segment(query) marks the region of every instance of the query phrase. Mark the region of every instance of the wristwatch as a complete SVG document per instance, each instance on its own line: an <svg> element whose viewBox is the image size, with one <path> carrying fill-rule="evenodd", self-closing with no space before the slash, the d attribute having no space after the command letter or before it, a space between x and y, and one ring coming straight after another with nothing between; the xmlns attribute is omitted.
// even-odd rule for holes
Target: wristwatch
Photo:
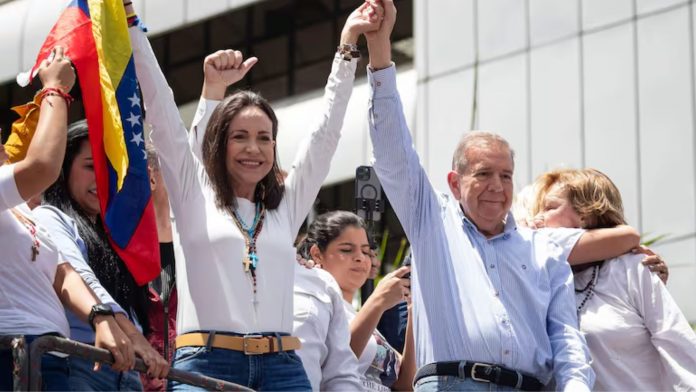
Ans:
<svg viewBox="0 0 696 392"><path fill-rule="evenodd" d="M88 317L88 321L93 330L96 330L94 323L94 318L97 316L114 316L114 312L110 305L103 304L95 304L92 308Z"/></svg>

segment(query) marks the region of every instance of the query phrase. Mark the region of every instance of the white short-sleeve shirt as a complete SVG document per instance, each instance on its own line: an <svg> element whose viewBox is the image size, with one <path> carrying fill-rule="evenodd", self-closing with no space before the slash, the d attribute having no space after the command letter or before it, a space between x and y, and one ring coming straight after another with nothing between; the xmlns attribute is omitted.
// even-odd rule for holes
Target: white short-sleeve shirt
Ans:
<svg viewBox="0 0 696 392"><path fill-rule="evenodd" d="M53 287L57 265L64 262L58 250L45 229L36 225L36 237L39 242L39 253L32 262L32 245L34 240L27 225L18 219L15 214L20 214L30 221L35 222L29 209L20 195L14 177L14 165L0 165L0 249L2 253L0 260L0 334L38 335L48 333L58 333L65 337L70 337L69 328L62 305Z"/></svg>

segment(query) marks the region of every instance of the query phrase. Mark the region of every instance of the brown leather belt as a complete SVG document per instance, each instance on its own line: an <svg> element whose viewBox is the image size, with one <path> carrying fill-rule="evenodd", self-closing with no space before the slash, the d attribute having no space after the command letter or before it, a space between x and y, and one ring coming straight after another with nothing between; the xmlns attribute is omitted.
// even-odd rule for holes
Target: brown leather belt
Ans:
<svg viewBox="0 0 696 392"><path fill-rule="evenodd" d="M206 346L243 352L247 355L256 355L286 351L298 350L301 346L301 342L297 337L289 336L281 336L280 340L275 336L250 335L242 336L235 336L220 334L198 333L190 333L181 335L176 338L176 348L191 346L198 347L206 347Z"/></svg>

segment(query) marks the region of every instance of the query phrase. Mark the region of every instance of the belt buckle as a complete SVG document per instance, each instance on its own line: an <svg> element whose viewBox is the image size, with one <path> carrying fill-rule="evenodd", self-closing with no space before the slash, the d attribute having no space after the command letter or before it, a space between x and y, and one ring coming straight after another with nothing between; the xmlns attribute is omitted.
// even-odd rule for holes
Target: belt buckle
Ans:
<svg viewBox="0 0 696 392"><path fill-rule="evenodd" d="M488 383L492 382L490 380L476 377L475 374L477 367L490 367L490 365L489 364L481 363L474 363L471 368L471 371L470 378L475 381Z"/></svg>
<svg viewBox="0 0 696 392"><path fill-rule="evenodd" d="M261 355L265 353L253 351L249 351L249 339L260 339L264 338L264 336L259 334L251 334L249 335L245 335L241 338L243 338L243 351L245 355Z"/></svg>

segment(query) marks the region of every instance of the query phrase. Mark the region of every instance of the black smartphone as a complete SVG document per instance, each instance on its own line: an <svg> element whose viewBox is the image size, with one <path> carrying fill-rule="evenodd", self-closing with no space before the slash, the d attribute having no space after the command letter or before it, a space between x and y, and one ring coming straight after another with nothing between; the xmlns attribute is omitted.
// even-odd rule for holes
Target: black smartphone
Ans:
<svg viewBox="0 0 696 392"><path fill-rule="evenodd" d="M381 218L381 213L384 212L384 204L381 185L373 167L371 166L360 166L356 169L355 188L355 209L357 215L369 222L379 221Z"/></svg>
<svg viewBox="0 0 696 392"><path fill-rule="evenodd" d="M402 261L402 266L411 266L412 258L412 254L409 248L408 254L404 257L403 263ZM411 272L410 272L406 274L402 277L405 278L410 279L411 277Z"/></svg>

